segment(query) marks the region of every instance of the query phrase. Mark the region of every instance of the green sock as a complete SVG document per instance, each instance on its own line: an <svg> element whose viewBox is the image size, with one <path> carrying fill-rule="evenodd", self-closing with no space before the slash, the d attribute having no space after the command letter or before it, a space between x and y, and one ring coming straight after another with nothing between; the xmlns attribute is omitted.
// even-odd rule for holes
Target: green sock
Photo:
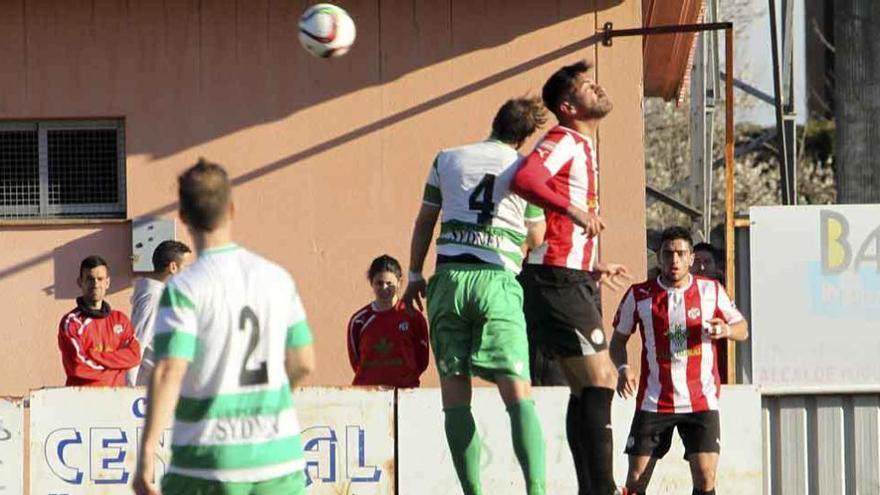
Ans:
<svg viewBox="0 0 880 495"><path fill-rule="evenodd" d="M481 445L475 422L470 406L456 406L444 409L445 417L445 431L453 462L464 493L464 495L481 495L480 474L480 467Z"/></svg>
<svg viewBox="0 0 880 495"><path fill-rule="evenodd" d="M536 413L534 402L530 400L522 400L506 408L510 417L514 450L521 466L525 478L528 495L545 495L545 446L541 426Z"/></svg>

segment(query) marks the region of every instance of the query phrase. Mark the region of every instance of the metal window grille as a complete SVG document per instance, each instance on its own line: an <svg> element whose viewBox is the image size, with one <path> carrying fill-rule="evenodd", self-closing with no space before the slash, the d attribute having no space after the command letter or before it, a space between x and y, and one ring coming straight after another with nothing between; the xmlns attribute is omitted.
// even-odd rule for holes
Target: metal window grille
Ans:
<svg viewBox="0 0 880 495"><path fill-rule="evenodd" d="M123 123L117 120L96 121L48 121L0 123L0 219L73 217L94 218L124 218L126 214L125 187L125 161Z"/></svg>

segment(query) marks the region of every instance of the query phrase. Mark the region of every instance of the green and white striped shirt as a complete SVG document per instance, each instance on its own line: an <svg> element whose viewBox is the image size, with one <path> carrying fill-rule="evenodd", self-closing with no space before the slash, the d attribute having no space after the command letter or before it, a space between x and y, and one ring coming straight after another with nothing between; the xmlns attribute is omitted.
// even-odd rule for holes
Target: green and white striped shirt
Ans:
<svg viewBox="0 0 880 495"><path fill-rule="evenodd" d="M283 268L235 244L202 252L194 264L170 280L161 299L155 326L154 348L157 361L169 357L187 359L190 364L183 380L180 399L175 412L170 473L226 482L257 482L281 477L303 469L304 463L300 429L294 408L285 367L285 349L311 345L312 337L303 307L291 277Z"/></svg>
<svg viewBox="0 0 880 495"><path fill-rule="evenodd" d="M437 155L428 176L424 192L423 204L442 208L441 231L437 241L437 255L454 256L470 254L486 262L502 266L516 273L520 271L523 259L521 247L525 243L527 231L526 222L544 221L543 211L530 205L510 190L510 184L522 158L514 148L494 139L442 151Z"/></svg>

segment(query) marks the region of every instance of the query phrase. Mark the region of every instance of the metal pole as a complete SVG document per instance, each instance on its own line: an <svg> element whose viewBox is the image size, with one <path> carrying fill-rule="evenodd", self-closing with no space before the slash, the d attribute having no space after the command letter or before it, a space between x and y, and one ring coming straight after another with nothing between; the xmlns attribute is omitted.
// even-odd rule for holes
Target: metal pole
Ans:
<svg viewBox="0 0 880 495"><path fill-rule="evenodd" d="M603 39L602 43L606 46L611 46L613 38L627 36L640 36L658 34L669 34L693 32L713 31L725 29L732 29L733 22L719 22L695 24L668 25L615 30L612 22L606 22L603 27L602 35Z"/></svg>
<svg viewBox="0 0 880 495"><path fill-rule="evenodd" d="M775 0L768 0L770 25L772 57L774 88L774 99L778 144L778 157L780 165L782 201L784 205L792 204L789 170L788 163L788 147L786 143L786 136L783 123L782 83L781 79L777 27L776 4Z"/></svg>
<svg viewBox="0 0 880 495"><path fill-rule="evenodd" d="M783 21L782 26L782 58L783 62L782 71L783 128L785 132L786 158L785 162L789 204L797 205L797 155L796 122L794 74L793 20L794 0L782 0Z"/></svg>
<svg viewBox="0 0 880 495"><path fill-rule="evenodd" d="M735 200L734 167L734 121L733 82L734 40L732 26L725 29L725 174L726 182L725 215L726 273L726 287L731 300L735 300L735 264L734 223ZM736 383L736 349L734 341L728 339L727 348L727 383L731 384Z"/></svg>
<svg viewBox="0 0 880 495"><path fill-rule="evenodd" d="M702 33L698 33L695 45L691 83L690 118L691 152L691 159L689 180L691 204L696 205L702 210L703 214L699 220L693 219L702 239L708 240L711 223L710 217L711 213L707 208L704 200L706 191L705 176L706 167L711 169L711 157L708 165L705 160L708 143L706 142L707 126L711 125L711 121L707 117L707 88L706 45L709 38Z"/></svg>

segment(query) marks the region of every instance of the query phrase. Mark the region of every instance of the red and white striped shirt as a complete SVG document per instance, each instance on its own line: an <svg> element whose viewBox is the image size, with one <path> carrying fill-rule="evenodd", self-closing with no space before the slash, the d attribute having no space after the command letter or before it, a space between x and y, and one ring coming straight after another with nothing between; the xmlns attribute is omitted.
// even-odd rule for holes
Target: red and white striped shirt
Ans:
<svg viewBox="0 0 880 495"><path fill-rule="evenodd" d="M556 126L547 133L524 161L515 178L512 190L530 202L545 209L547 227L544 244L531 251L526 263L564 267L588 271L592 271L597 260L599 242L598 237L587 238L582 227L574 224L564 211L570 204L588 212L599 213L598 192L598 168L595 156L595 149L589 137L562 126Z"/></svg>
<svg viewBox="0 0 880 495"><path fill-rule="evenodd" d="M659 278L634 285L626 293L615 317L614 324L615 331L630 336L639 325L643 343L641 358L641 374L637 399L637 410L661 413L689 413L718 409L720 382L718 367L718 348L720 341L711 339L702 331L711 318L721 318L730 325L743 320L742 314L737 310L720 283L714 280L692 275L689 285L680 289L664 286Z"/></svg>

